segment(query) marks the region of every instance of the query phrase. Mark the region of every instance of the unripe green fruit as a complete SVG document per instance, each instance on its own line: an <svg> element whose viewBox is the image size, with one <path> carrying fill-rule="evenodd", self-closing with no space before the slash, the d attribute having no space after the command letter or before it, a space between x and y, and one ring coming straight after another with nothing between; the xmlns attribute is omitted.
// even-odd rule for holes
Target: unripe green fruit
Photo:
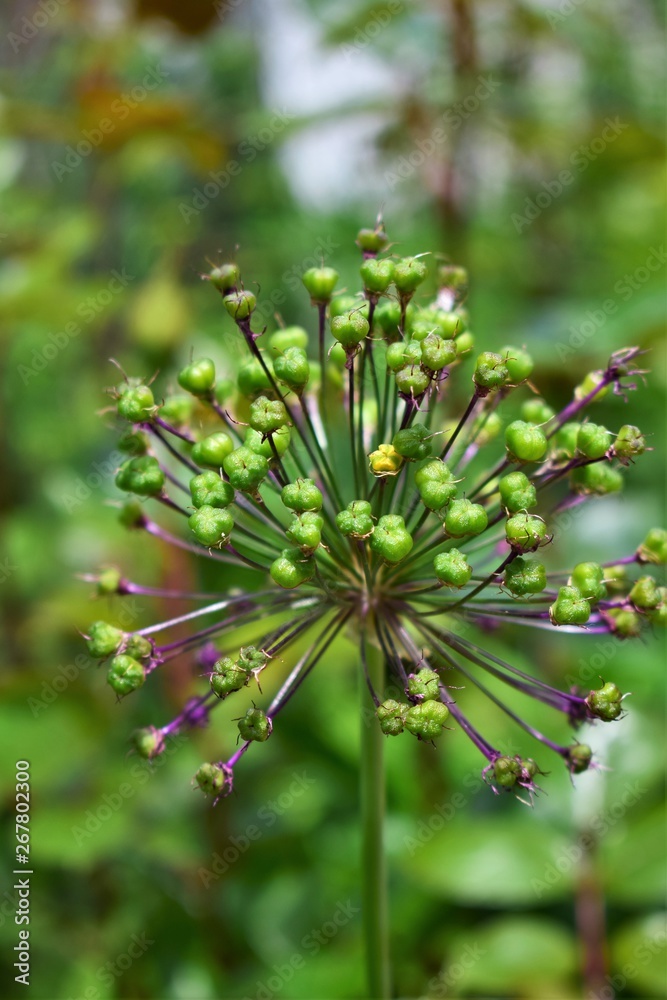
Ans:
<svg viewBox="0 0 667 1000"><path fill-rule="evenodd" d="M229 315L236 321L248 319L256 307L256 297L252 292L245 290L239 291L231 292L223 297L223 303Z"/></svg>
<svg viewBox="0 0 667 1000"><path fill-rule="evenodd" d="M641 634L642 626L642 618L637 612L622 608L611 608L606 613L606 617L609 619L615 634L623 638L636 638Z"/></svg>
<svg viewBox="0 0 667 1000"><path fill-rule="evenodd" d="M422 503L430 510L439 510L456 497L457 490L453 475L447 466L439 458L429 462L416 472L415 483L419 492Z"/></svg>
<svg viewBox="0 0 667 1000"><path fill-rule="evenodd" d="M294 483L287 484L281 491L281 501L287 507L300 513L307 511L317 511L321 509L323 501L322 494L311 479L298 478Z"/></svg>
<svg viewBox="0 0 667 1000"><path fill-rule="evenodd" d="M131 456L136 457L146 454L148 450L149 442L147 434L144 431L138 430L129 431L122 435L118 442L118 449Z"/></svg>
<svg viewBox="0 0 667 1000"><path fill-rule="evenodd" d="M493 764L493 770L494 782L503 788L508 789L515 786L522 775L521 761L508 756L501 756L496 759Z"/></svg>
<svg viewBox="0 0 667 1000"><path fill-rule="evenodd" d="M206 795L216 798L231 791L232 783L231 773L222 763L205 763L200 766L195 775L195 780L200 790Z"/></svg>
<svg viewBox="0 0 667 1000"><path fill-rule="evenodd" d="M422 347L419 341L412 339L405 341L400 341L390 344L387 349L386 358L387 367L393 371L397 371L407 366L420 364L422 355Z"/></svg>
<svg viewBox="0 0 667 1000"><path fill-rule="evenodd" d="M188 424L192 416L194 401L191 397L181 394L175 394L167 397L160 407L159 416L173 427L179 428Z"/></svg>
<svg viewBox="0 0 667 1000"><path fill-rule="evenodd" d="M329 307L329 314L330 318L344 315L357 310L366 318L368 318L368 302L362 300L352 295L343 295L331 300Z"/></svg>
<svg viewBox="0 0 667 1000"><path fill-rule="evenodd" d="M568 766L572 773L576 774L585 772L589 767L592 761L593 753L590 746L578 743L568 748L567 760Z"/></svg>
<svg viewBox="0 0 667 1000"><path fill-rule="evenodd" d="M447 552L436 555L434 561L434 568L435 574L439 581L449 587L460 589L468 583L472 575L472 568L468 563L466 555L454 547Z"/></svg>
<svg viewBox="0 0 667 1000"><path fill-rule="evenodd" d="M583 381L574 391L574 398L579 401L587 396L603 382L604 378L604 373L600 370L590 372L586 375ZM596 395L592 398L592 402L600 402L608 393L610 385L606 385L596 393Z"/></svg>
<svg viewBox="0 0 667 1000"><path fill-rule="evenodd" d="M162 492L166 478L156 458L149 456L140 456L126 461L121 467L115 477L115 483L120 489L143 496L157 496Z"/></svg>
<svg viewBox="0 0 667 1000"><path fill-rule="evenodd" d="M633 458L644 453L646 449L646 441L644 436L638 427L626 424L621 427L613 444L614 455L622 462L627 463Z"/></svg>
<svg viewBox="0 0 667 1000"><path fill-rule="evenodd" d="M358 538L364 538L372 534L374 527L372 516L372 507L368 501L351 501L346 509L336 515L336 525L343 535Z"/></svg>
<svg viewBox="0 0 667 1000"><path fill-rule="evenodd" d="M638 553L641 560L659 565L665 565L667 562L667 530L660 528L651 528L647 534L644 540L639 547Z"/></svg>
<svg viewBox="0 0 667 1000"><path fill-rule="evenodd" d="M446 534L454 538L479 534L485 530L488 523L488 519L485 509L480 505L474 503L467 499L452 500L447 509L444 525Z"/></svg>
<svg viewBox="0 0 667 1000"><path fill-rule="evenodd" d="M466 355L472 351L475 342L473 334L470 331L466 331L456 336L455 343L457 351L457 355L461 357Z"/></svg>
<svg viewBox="0 0 667 1000"><path fill-rule="evenodd" d="M407 325L410 335L415 339L424 340L429 333L433 332L439 335L444 339L451 340L457 334L462 332L464 328L464 322L459 314L452 312L448 312L436 307L416 308L410 315L410 319Z"/></svg>
<svg viewBox="0 0 667 1000"><path fill-rule="evenodd" d="M166 743L165 737L162 731L151 726L135 731L132 741L134 748L138 755L147 760L152 760L157 757L164 751Z"/></svg>
<svg viewBox="0 0 667 1000"><path fill-rule="evenodd" d="M210 435L194 445L191 453L193 461L198 465L216 470L221 468L226 458L233 452L234 446L232 439L226 432L221 431Z"/></svg>
<svg viewBox="0 0 667 1000"><path fill-rule="evenodd" d="M246 492L254 494L269 472L269 463L265 457L244 446L240 446L232 451L224 460L223 467L233 488Z"/></svg>
<svg viewBox="0 0 667 1000"><path fill-rule="evenodd" d="M395 374L396 385L400 394L405 397L410 398L417 398L422 396L428 388L431 382L431 375L417 365L411 365L400 369Z"/></svg>
<svg viewBox="0 0 667 1000"><path fill-rule="evenodd" d="M451 364L456 360L457 352L455 344L450 340L445 339L437 333L429 333L427 337L422 341L421 348L421 361L423 366L428 369L435 372L440 371L445 367Z"/></svg>
<svg viewBox="0 0 667 1000"><path fill-rule="evenodd" d="M521 407L520 415L524 422L536 424L544 424L555 415L555 411L542 399L538 397L533 397L524 401Z"/></svg>
<svg viewBox="0 0 667 1000"><path fill-rule="evenodd" d="M381 731L386 735L397 736L403 732L405 717L410 707L407 703L401 703L392 699L388 699L379 705L376 710L376 714L380 724Z"/></svg>
<svg viewBox="0 0 667 1000"><path fill-rule="evenodd" d="M522 512L518 512L508 519L506 523L506 538L513 550L522 553L534 551L547 541L547 530L544 521L536 515L532 515Z"/></svg>
<svg viewBox="0 0 667 1000"><path fill-rule="evenodd" d="M268 664L269 656L263 649L259 649L253 645L248 645L240 648L238 660L239 665L250 672L259 672Z"/></svg>
<svg viewBox="0 0 667 1000"><path fill-rule="evenodd" d="M392 261L388 259L380 260L373 258L367 258L362 264L360 268L360 273L366 292L374 295L378 295L384 293L392 282L394 274L394 266Z"/></svg>
<svg viewBox="0 0 667 1000"><path fill-rule="evenodd" d="M577 442L579 431L582 425L576 422L567 422L560 427L555 436L555 457L559 460L566 460L574 457L577 447Z"/></svg>
<svg viewBox="0 0 667 1000"><path fill-rule="evenodd" d="M276 378L296 393L300 393L308 383L310 375L310 367L305 350L299 347L288 347L284 352L275 358L274 367Z"/></svg>
<svg viewBox="0 0 667 1000"><path fill-rule="evenodd" d="M385 515L379 519L370 541L371 548L387 562L391 564L398 563L409 554L413 546L413 540L406 528L403 517L396 515Z"/></svg>
<svg viewBox="0 0 667 1000"><path fill-rule="evenodd" d="M317 549L321 542L321 533L324 522L322 517L316 513L307 511L296 516L286 531L287 538L294 544L299 546L304 554L310 554Z"/></svg>
<svg viewBox="0 0 667 1000"><path fill-rule="evenodd" d="M590 604L576 587L567 586L560 588L556 600L549 609L550 618L553 625L584 625L590 617Z"/></svg>
<svg viewBox="0 0 667 1000"><path fill-rule="evenodd" d="M132 386L126 385L121 388L121 394L117 403L118 414L132 423L139 423L151 419L155 406L154 396L150 388L145 385Z"/></svg>
<svg viewBox="0 0 667 1000"><path fill-rule="evenodd" d="M504 585L514 595L520 597L542 592L546 588L547 582L546 571L544 565L534 558L519 556L505 567Z"/></svg>
<svg viewBox="0 0 667 1000"><path fill-rule="evenodd" d="M268 342L270 353L274 360L284 354L288 349L296 347L305 351L308 346L308 335L305 329L299 326L294 325L280 329L269 336Z"/></svg>
<svg viewBox="0 0 667 1000"><path fill-rule="evenodd" d="M432 451L432 442L433 436L427 427L421 424L413 424L412 426L399 431L395 434L392 444L395 451L404 458L410 461L421 460L430 456Z"/></svg>
<svg viewBox="0 0 667 1000"><path fill-rule="evenodd" d="M153 644L148 638L136 633L130 633L126 638L122 651L128 655L138 660L151 658L153 652Z"/></svg>
<svg viewBox="0 0 667 1000"><path fill-rule="evenodd" d="M314 267L307 270L302 276L302 281L311 298L311 301L316 304L324 304L329 302L339 277L338 272L329 267Z"/></svg>
<svg viewBox="0 0 667 1000"><path fill-rule="evenodd" d="M605 683L601 689L590 692L586 700L586 704L591 714L595 717L603 721L613 721L619 718L622 713L622 693L614 683Z"/></svg>
<svg viewBox="0 0 667 1000"><path fill-rule="evenodd" d="M359 312L351 312L344 315L334 317L331 321L331 331L333 336L348 352L356 349L368 334L370 327L367 319Z"/></svg>
<svg viewBox="0 0 667 1000"><path fill-rule="evenodd" d="M213 471L208 471L192 478L189 485L193 506L200 509L204 505L215 508L226 508L234 501L234 490L230 484L222 479L219 474Z"/></svg>
<svg viewBox="0 0 667 1000"><path fill-rule="evenodd" d="M604 495L622 490L624 483L623 477L619 470L614 468L605 462L598 462L573 469L571 477L572 486L580 493L593 493L599 495Z"/></svg>
<svg viewBox="0 0 667 1000"><path fill-rule="evenodd" d="M282 555L272 563L270 570L270 574L275 583L285 589L293 589L310 580L315 572L315 560L304 556L299 548L290 548L282 550Z"/></svg>
<svg viewBox="0 0 667 1000"><path fill-rule="evenodd" d="M409 674L407 692L411 698L415 699L421 702L440 698L440 681L438 673L428 668L422 668L415 674Z"/></svg>
<svg viewBox="0 0 667 1000"><path fill-rule="evenodd" d="M518 420L508 425L505 432L505 440L509 458L521 462L538 462L546 455L548 444L547 439L540 427Z"/></svg>
<svg viewBox="0 0 667 1000"><path fill-rule="evenodd" d="M132 499L126 501L122 506L119 513L119 522L126 528L132 530L143 528L147 522L140 502L136 500Z"/></svg>
<svg viewBox="0 0 667 1000"><path fill-rule="evenodd" d="M384 250L388 243L388 237L382 226L379 226L374 229L364 228L360 229L356 238L356 244L364 253L371 254L376 254Z"/></svg>
<svg viewBox="0 0 667 1000"><path fill-rule="evenodd" d="M288 415L284 403L279 400L271 400L264 396L260 396L251 403L249 421L250 427L264 435L272 434L288 423Z"/></svg>
<svg viewBox="0 0 667 1000"><path fill-rule="evenodd" d="M97 581L97 592L98 596L107 596L118 593L122 581L122 577L120 571L114 567L107 567L101 571Z"/></svg>
<svg viewBox="0 0 667 1000"><path fill-rule="evenodd" d="M607 591L604 582L604 570L599 564L591 562L584 562L576 565L573 569L569 583L578 589L583 597L595 603L607 597Z"/></svg>
<svg viewBox="0 0 667 1000"><path fill-rule="evenodd" d="M400 304L396 301L391 299L386 299L381 301L377 306L374 313L374 322L387 337L394 337L398 335L399 331L401 316ZM408 314L412 312L409 306L406 315L406 325L408 325Z"/></svg>
<svg viewBox="0 0 667 1000"><path fill-rule="evenodd" d="M498 354L491 352L483 352L478 356L473 377L474 384L485 394L494 389L500 388L509 381L509 371L503 358Z"/></svg>
<svg viewBox="0 0 667 1000"><path fill-rule="evenodd" d="M222 547L228 540L234 525L233 517L227 509L202 504L188 519L188 523L194 535L201 544L210 547Z"/></svg>
<svg viewBox="0 0 667 1000"><path fill-rule="evenodd" d="M535 487L524 473L518 471L508 474L499 480L499 492L503 506L512 513L528 509L537 505L537 497Z"/></svg>
<svg viewBox="0 0 667 1000"><path fill-rule="evenodd" d="M394 283L399 295L404 296L412 295L417 288L425 279L427 275L427 268L423 261L413 257L406 257L396 261L394 265Z"/></svg>
<svg viewBox="0 0 667 1000"><path fill-rule="evenodd" d="M250 708L242 719L239 720L238 725L239 732L243 740L257 742L265 742L271 734L272 730L272 721L262 709Z"/></svg>
<svg viewBox="0 0 667 1000"><path fill-rule="evenodd" d="M233 692L240 690L249 683L250 674L243 666L235 662L231 657L227 656L216 661L210 679L211 689L218 698L223 699Z"/></svg>
<svg viewBox="0 0 667 1000"><path fill-rule="evenodd" d="M241 366L238 372L237 381L238 390L242 395L251 399L268 391L273 391L270 379L260 362L255 357ZM273 371L270 361L266 361L269 372Z"/></svg>
<svg viewBox="0 0 667 1000"><path fill-rule="evenodd" d="M266 438L259 432L251 428L247 429L244 441L244 445L252 451L270 461L275 458L274 451L278 453L278 457L282 457L288 449L291 439L291 432L289 426L284 426Z"/></svg>
<svg viewBox="0 0 667 1000"><path fill-rule="evenodd" d="M97 658L104 658L118 652L125 639L125 633L121 630L102 620L91 623L88 630L87 647L91 656Z"/></svg>
<svg viewBox="0 0 667 1000"><path fill-rule="evenodd" d="M449 715L449 710L441 701L429 700L420 704L412 706L405 715L405 728L414 735L423 740L431 740L440 736Z"/></svg>
<svg viewBox="0 0 667 1000"><path fill-rule="evenodd" d="M610 440L610 432L602 426L590 423L585 423L580 426L577 437L577 452L587 458L591 459L595 459L603 457L609 448Z"/></svg>
<svg viewBox="0 0 667 1000"><path fill-rule="evenodd" d="M658 590L660 600L658 604L655 608L647 610L646 614L652 624L661 627L667 627L667 587L660 587Z"/></svg>
<svg viewBox="0 0 667 1000"><path fill-rule="evenodd" d="M227 292L236 287L240 280L240 271L237 265L233 263L226 263L217 267L213 268L209 274L208 279L218 290Z"/></svg>
<svg viewBox="0 0 667 1000"><path fill-rule="evenodd" d="M652 610L658 607L661 602L661 593L653 577L646 575L639 578L635 583L630 591L629 596L630 601L638 608L642 610Z"/></svg>
<svg viewBox="0 0 667 1000"><path fill-rule="evenodd" d="M513 385L518 385L527 380L532 372L534 367L534 363L532 358L529 353L512 345L501 348L500 354L503 359L509 375L509 382Z"/></svg>
<svg viewBox="0 0 667 1000"><path fill-rule="evenodd" d="M111 660L106 680L119 697L123 697L143 685L145 678L145 668L139 661L126 654L118 654Z"/></svg>
<svg viewBox="0 0 667 1000"><path fill-rule="evenodd" d="M204 396L209 394L215 385L215 364L210 358L200 358L181 370L178 375L178 383L182 388L196 396Z"/></svg>
<svg viewBox="0 0 667 1000"><path fill-rule="evenodd" d="M381 443L377 449L369 454L369 466L372 473L379 477L392 476L397 474L400 470L404 463L402 455L394 448L393 444Z"/></svg>

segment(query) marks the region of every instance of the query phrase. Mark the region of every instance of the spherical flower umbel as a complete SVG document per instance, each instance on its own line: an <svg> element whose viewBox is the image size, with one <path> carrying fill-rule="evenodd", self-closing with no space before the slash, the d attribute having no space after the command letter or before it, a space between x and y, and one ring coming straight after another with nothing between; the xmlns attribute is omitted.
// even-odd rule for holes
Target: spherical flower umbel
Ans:
<svg viewBox="0 0 667 1000"><path fill-rule="evenodd" d="M510 791L532 802L544 762L500 753L460 708L458 690L474 686L540 745L541 755L556 754L573 776L595 765L588 743L560 744L523 719L509 703L514 691L538 700L573 724L614 722L622 717L624 695L611 679L594 691L560 690L541 678L538 664L529 674L485 649L470 633L502 625L515 637L519 626L570 632L631 638L666 622L666 590L654 577L667 558L667 533L653 528L628 557L603 564L584 560L569 569L557 568L558 512L616 491L646 446L641 430L628 422L609 428L588 419L588 407L608 391L623 396L636 387L638 348L616 352L604 367L586 377L560 413L534 392L532 360L524 346L493 346L468 362L474 339L463 304L469 286L466 271L451 264L430 270L428 255L393 256L382 222L356 237L361 253L359 289L334 297L339 274L331 267L311 268L302 278L316 315L312 339L302 326L286 326L267 335L255 322L256 296L244 289L239 266L225 262L205 276L233 322L248 358L236 369L217 357L194 358L176 375L180 394L165 394L133 377L113 390L126 456L115 481L129 496L120 515L124 525L226 568L220 593L194 593L148 588L107 567L97 578L99 595L134 594L194 602L195 609L129 634L98 619L86 636L91 655L108 662L108 682L121 699L150 684L151 674L194 650L206 690L190 700L176 718L161 726L149 725L134 736L135 751L151 761L176 733L209 724L216 706L247 691L232 737L243 741L227 759L201 764L194 783L215 800L231 791L235 767L253 743L265 743L280 726L280 712L343 631L357 639L358 669L366 681L378 731L388 737L444 743L468 737L480 753L484 777L495 792ZM453 413L452 388L456 380L467 389L468 403ZM180 534L154 516L159 510L182 521ZM506 698L486 688L487 676L506 685ZM264 698L262 685L278 689L273 698ZM237 569L251 582L238 589Z"/></svg>

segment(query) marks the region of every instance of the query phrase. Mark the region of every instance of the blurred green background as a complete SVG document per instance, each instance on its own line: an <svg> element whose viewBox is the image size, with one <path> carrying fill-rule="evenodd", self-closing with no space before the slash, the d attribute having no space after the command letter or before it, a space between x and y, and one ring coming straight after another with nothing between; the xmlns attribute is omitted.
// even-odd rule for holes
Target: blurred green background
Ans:
<svg viewBox="0 0 667 1000"><path fill-rule="evenodd" d="M342 640L288 712L269 749L244 758L235 795L213 810L189 786L195 768L231 746L227 717L189 740L151 772L126 755L128 735L135 726L168 721L197 682L187 662L118 706L84 651L76 629L109 612L137 625L159 619L166 609L145 600L102 609L75 575L115 563L131 578L168 587L194 581L192 564L122 530L106 500L117 498L110 473L117 448L103 389L118 380L110 356L133 375L172 370L195 348L218 357L235 350L217 298L199 279L208 262L235 253L245 275L259 284L263 317L314 324L298 275L316 259L334 263L352 288L359 261L353 235L383 208L389 234L404 252L440 251L471 269L470 312L480 347L524 341L537 358L536 380L552 403L564 404L575 382L623 344L649 348L647 385L624 401L604 401L596 412L613 427L630 420L651 434L652 451L633 468L624 494L593 503L562 532L561 557L610 558L629 554L664 511L664 5L656 0L523 0L372 3L136 0L9 0L3 5L0 119L0 312L4 394L0 593L2 604L1 730L3 835L0 923L2 994L49 999L345 998L363 996L357 855L357 728L353 648ZM594 638L516 634L509 629L493 641L517 664L562 681L603 675L634 694L623 725L593 731L589 740L612 770L581 776L574 789L558 769L533 811L479 789L479 758L462 737L444 741L438 754L415 742L389 747L389 849L395 981L397 997L636 998L666 996L664 846L665 648L658 638L598 650ZM12 881L14 761L28 758L33 778L32 985L15 985ZM470 696L484 732L528 749L492 707ZM585 954L604 951L607 979L593 991ZM581 837L597 830L597 848L582 852Z"/></svg>

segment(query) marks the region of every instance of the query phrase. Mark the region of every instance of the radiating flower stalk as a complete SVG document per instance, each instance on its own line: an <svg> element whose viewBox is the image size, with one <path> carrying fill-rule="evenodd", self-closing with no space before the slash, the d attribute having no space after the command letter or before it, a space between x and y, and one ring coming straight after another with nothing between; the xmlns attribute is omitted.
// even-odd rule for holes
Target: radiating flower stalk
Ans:
<svg viewBox="0 0 667 1000"><path fill-rule="evenodd" d="M194 602L194 610L129 634L101 620L90 626L87 639L91 655L109 660L108 683L122 699L179 656L196 654L197 672L208 677L208 690L194 698L167 725L146 727L134 736L135 751L153 760L176 733L209 724L214 708L238 691L252 687L255 702L238 721L239 746L229 758L201 764L194 783L215 802L230 793L241 756L281 725L280 713L341 634L352 635L359 651L357 667L375 716L362 722L369 971L371 996L388 996L382 855L382 744L385 736L434 741L458 728L477 748L488 787L532 803L554 754L573 776L597 765L587 742L559 743L522 718L511 704L514 690L544 703L573 724L616 721L623 715L625 695L608 679L592 690L560 690L484 649L483 634L502 624L631 639L667 619L667 591L648 571L667 559L667 531L652 529L629 556L606 563L582 562L567 571L547 569L542 551L557 544L562 512L622 489L625 472L647 448L643 433L630 423L611 430L589 419L589 409L610 392L626 400L642 374L637 347L619 351L575 389L572 402L556 414L529 381L534 364L524 347L511 344L475 356L466 308L468 275L457 265L430 266L428 256L397 257L380 222L356 236L362 259L358 293L335 293L340 276L330 267L311 268L302 277L314 309L313 337L296 325L267 333L253 323L256 300L234 263L222 263L204 276L233 320L248 357L238 370L219 372L211 358L195 358L178 374L179 392L160 397L146 381L127 377L113 392L117 415L129 424L119 445L129 455L115 477L119 488L133 495L121 510L124 525L226 567L252 570L257 582L243 593L192 593L145 587L108 568L95 577L100 594L132 594ZM476 687L539 745L539 760L504 754L485 738L458 703L457 692L465 685ZM452 413L449 389L453 378L471 387L463 413ZM265 699L259 682L287 666L287 675L272 700ZM164 508L183 521L181 532L164 527L156 515ZM251 644L240 645L239 630L256 633Z"/></svg>

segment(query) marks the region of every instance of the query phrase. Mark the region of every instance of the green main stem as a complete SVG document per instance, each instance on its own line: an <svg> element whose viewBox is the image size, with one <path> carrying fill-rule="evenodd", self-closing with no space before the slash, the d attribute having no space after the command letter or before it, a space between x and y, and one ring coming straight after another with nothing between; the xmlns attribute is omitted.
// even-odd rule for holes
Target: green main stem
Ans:
<svg viewBox="0 0 667 1000"><path fill-rule="evenodd" d="M369 709L374 709L365 678L360 670L361 700L361 764L360 771L362 826L361 880L362 884L362 908L366 958L368 998L372 1000L388 1000L391 995L391 983L389 957L389 917L386 863L383 840L385 805L385 780L383 759L384 737L376 719L369 714ZM385 667L383 653L368 641L366 651L369 679L375 691L381 694L384 688Z"/></svg>

